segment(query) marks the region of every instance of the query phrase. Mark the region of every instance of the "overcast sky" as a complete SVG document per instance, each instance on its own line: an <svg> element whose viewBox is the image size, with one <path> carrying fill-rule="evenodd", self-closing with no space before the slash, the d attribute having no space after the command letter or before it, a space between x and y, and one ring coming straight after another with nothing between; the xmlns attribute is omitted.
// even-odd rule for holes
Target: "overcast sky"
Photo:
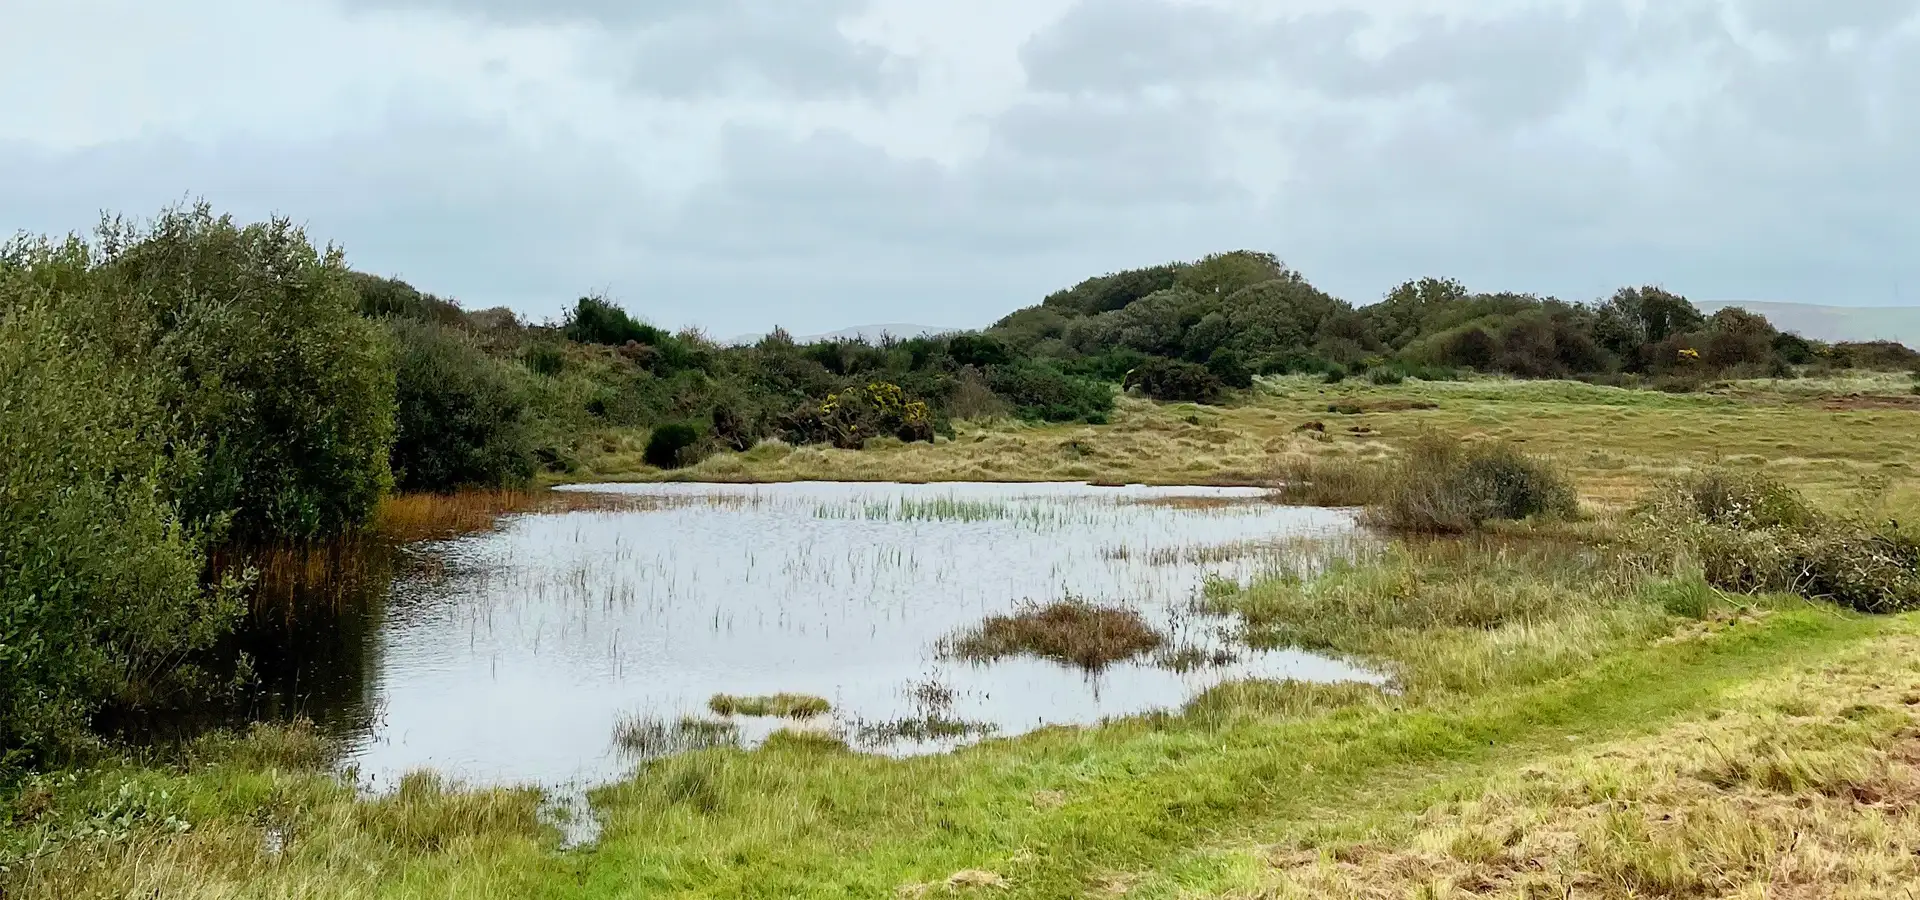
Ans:
<svg viewBox="0 0 1920 900"><path fill-rule="evenodd" d="M1694 297L1869 305L1920 302L1920 0L710 0L0 0L0 226L44 233L86 229L103 209L145 215L192 196L248 219L283 212L346 248L355 267L401 277L474 308L503 305L543 319L584 293L602 291L663 326L699 325L722 337L781 324L801 333L879 322L977 326L1090 274L1239 247L1273 251L1325 289L1362 304L1411 276L1453 275L1473 286L1589 299L1626 283L1660 283Z"/></svg>

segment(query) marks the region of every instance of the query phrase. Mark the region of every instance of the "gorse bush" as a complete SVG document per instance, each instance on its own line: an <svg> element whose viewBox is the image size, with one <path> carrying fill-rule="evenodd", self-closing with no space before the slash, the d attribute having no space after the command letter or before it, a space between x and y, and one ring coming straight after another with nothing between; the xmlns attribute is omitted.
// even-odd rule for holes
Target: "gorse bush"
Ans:
<svg viewBox="0 0 1920 900"><path fill-rule="evenodd" d="M1418 437L1385 479L1379 497L1366 508L1368 524L1404 532L1457 533L1474 530L1493 520L1517 521L1537 516L1571 516L1577 513L1577 501L1570 479L1549 461L1526 455L1507 444L1467 444L1432 433Z"/></svg>
<svg viewBox="0 0 1920 900"><path fill-rule="evenodd" d="M786 441L797 444L822 443L843 449L860 449L870 438L890 436L905 442L933 441L938 427L930 406L923 401L913 399L902 387L886 382L875 382L862 387L854 387L830 394L821 403L804 405L786 417L783 423Z"/></svg>
<svg viewBox="0 0 1920 900"><path fill-rule="evenodd" d="M1715 467L1664 483L1650 492L1636 507L1632 540L1638 554L1655 565L1696 568L1712 585L1728 591L1792 593L1829 601L1865 612L1889 612L1920 608L1920 543L1894 525L1817 511L1796 492L1762 475Z"/></svg>
<svg viewBox="0 0 1920 900"><path fill-rule="evenodd" d="M533 475L534 458L528 406L519 371L487 355L462 333L439 325L403 320L390 322L397 360L396 431L391 456L397 486L408 491L444 491L463 486L504 486L523 484Z"/></svg>

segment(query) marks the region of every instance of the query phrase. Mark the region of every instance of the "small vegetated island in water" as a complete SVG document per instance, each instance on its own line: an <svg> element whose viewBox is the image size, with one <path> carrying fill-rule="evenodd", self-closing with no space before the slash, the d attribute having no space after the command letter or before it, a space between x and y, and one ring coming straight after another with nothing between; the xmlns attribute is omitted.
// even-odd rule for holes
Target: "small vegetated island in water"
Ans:
<svg viewBox="0 0 1920 900"><path fill-rule="evenodd" d="M799 344L781 330L744 347L651 326L610 297L579 297L560 322L532 323L357 270L285 221L241 225L200 206L74 238L17 239L0 250L0 889L4 897L645 896L1399 896L1421 892L1516 897L1905 896L1919 885L1920 676L1920 355L1898 343L1809 341L1735 306L1704 315L1682 295L1648 286L1572 301L1419 278L1362 305L1328 295L1271 254L1237 251L1088 278L975 332ZM659 479L1228 483L1368 526L1364 541L1147 547L1116 539L1088 572L1125 571L1214 628L1204 650L1115 596L1048 598L978 614L941 648L960 662L1071 666L1077 679L1193 678L1183 704L906 758L851 752L833 684L713 694L672 716L631 717L601 736L621 775L574 799L602 826L589 848L564 849L551 790L416 772L369 796L346 778L337 722L304 723L268 710L260 685L419 608L349 603L348 582L395 592L462 582L450 568L397 578L392 547L418 538L481 537L607 511L606 501L537 490L553 483ZM1075 512L1000 514L984 500L869 498L811 526L973 529L1027 549L1086 528ZM945 717L954 692L929 681L911 699L925 715L845 728L858 741L972 739L989 730ZM1238 654L1287 651L1374 674L1374 680L1207 679ZM745 495L690 499L655 484L622 515L771 502ZM1252 560L1238 578L1205 580L1200 568ZM1184 514L1233 517L1242 506L1195 502ZM681 298L635 297L630 310L665 312ZM649 551L619 544L606 558L638 567ZM242 639L276 621L278 643ZM598 609L635 600L609 589Z"/></svg>

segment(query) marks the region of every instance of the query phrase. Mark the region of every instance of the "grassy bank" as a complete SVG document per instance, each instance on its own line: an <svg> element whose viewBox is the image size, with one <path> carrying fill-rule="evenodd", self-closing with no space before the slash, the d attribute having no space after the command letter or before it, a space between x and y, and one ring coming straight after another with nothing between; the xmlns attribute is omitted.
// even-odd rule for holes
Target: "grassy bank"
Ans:
<svg viewBox="0 0 1920 900"><path fill-rule="evenodd" d="M863 451L767 444L741 454L716 455L690 468L666 474L642 464L640 434L612 430L584 443L582 468L570 481L674 479L704 481L876 480L1069 481L1263 484L1274 480L1289 458L1373 460L1393 456L1424 428L1462 437L1505 439L1554 457L1573 472L1587 503L1619 507L1658 477L1718 461L1761 469L1826 501L1842 498L1874 478L1892 480L1900 503L1920 502L1911 480L1920 460L1920 404L1909 375L1899 374L1836 379L1729 382L1702 393L1674 394L1560 382L1502 380L1329 385L1308 377L1263 379L1260 388L1232 406L1211 407L1122 398L1110 426L1048 425L1003 420L958 422L954 439L906 445L881 440Z"/></svg>

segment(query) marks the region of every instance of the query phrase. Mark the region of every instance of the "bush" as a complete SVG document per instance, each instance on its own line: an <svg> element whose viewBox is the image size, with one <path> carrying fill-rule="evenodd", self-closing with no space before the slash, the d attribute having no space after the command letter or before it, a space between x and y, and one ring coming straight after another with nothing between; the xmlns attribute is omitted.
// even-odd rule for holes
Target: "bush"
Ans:
<svg viewBox="0 0 1920 900"><path fill-rule="evenodd" d="M1131 372L1123 383L1123 388L1130 390L1136 388L1148 397L1167 402L1190 402L1206 404L1218 403L1226 388L1221 379L1205 367L1163 358L1152 358Z"/></svg>
<svg viewBox="0 0 1920 900"><path fill-rule="evenodd" d="M528 405L516 370L486 355L462 333L435 325L397 319L389 324L397 350L396 430L391 459L397 485L410 491L444 491L463 486L507 486L525 483L532 476L534 467Z"/></svg>
<svg viewBox="0 0 1920 900"><path fill-rule="evenodd" d="M953 337L948 344L948 354L957 365L983 367L1005 364L1011 360L1011 353L1004 343L990 335L974 334L960 334Z"/></svg>
<svg viewBox="0 0 1920 900"><path fill-rule="evenodd" d="M660 329L633 319L624 309L602 297L582 297L566 315L563 325L564 333L568 340L584 343L618 346L633 342L645 345L662 344L669 336Z"/></svg>
<svg viewBox="0 0 1920 900"><path fill-rule="evenodd" d="M1235 389L1250 389L1253 384L1253 371L1248 367L1239 353L1230 349L1223 348L1213 352L1207 362L1207 369L1227 387Z"/></svg>
<svg viewBox="0 0 1920 900"><path fill-rule="evenodd" d="M1065 374L1050 364L1033 360L1023 360L1008 365L992 367L988 373L988 386L1013 406L1016 415L1024 419L1060 422L1082 420L1092 424L1104 423L1114 407L1113 391L1106 383Z"/></svg>
<svg viewBox="0 0 1920 900"><path fill-rule="evenodd" d="M559 345L543 341L528 345L521 357L524 365L532 373L544 376L557 376L565 370L565 356Z"/></svg>
<svg viewBox="0 0 1920 900"><path fill-rule="evenodd" d="M1882 613L1920 608L1920 543L1892 525L1818 512L1796 492L1764 476L1717 467L1660 485L1637 506L1632 539L1642 557L1659 565L1695 566L1712 586L1731 591L1793 593L1829 601L1863 612Z"/></svg>
<svg viewBox="0 0 1920 900"><path fill-rule="evenodd" d="M668 423L654 429L643 452L643 460L649 465L663 469L671 469L690 464L695 460L690 458L693 450L701 440L699 429L684 423Z"/></svg>
<svg viewBox="0 0 1920 900"><path fill-rule="evenodd" d="M203 587L206 532L184 521L172 496L171 479L193 476L199 448L178 436L164 401L170 389L158 374L109 346L92 342L81 317L117 315L128 297L92 293L82 249L71 245L26 259L0 257L0 776L82 745L91 716L106 703L129 704L175 691L208 687L193 669L180 664L224 636L241 611L234 589ZM31 281L66 281L65 289L49 290ZM28 261L30 274L9 268Z"/></svg>
<svg viewBox="0 0 1920 900"><path fill-rule="evenodd" d="M199 206L188 211L168 210L144 230L111 221L99 230L100 261L87 276L100 294L131 299L125 318L114 324L114 343L159 376L164 403L186 429L183 436L204 448L204 463L190 476L171 485L186 518L199 525L230 515L234 533L252 539L308 539L346 532L367 522L390 483L389 451L393 437L394 375L381 326L359 315L361 298L339 252L319 253L287 219L242 227Z"/></svg>
<svg viewBox="0 0 1920 900"><path fill-rule="evenodd" d="M1370 383L1379 386L1398 385L1404 383L1406 375L1396 367L1381 366L1370 369L1367 374L1367 378Z"/></svg>
<svg viewBox="0 0 1920 900"><path fill-rule="evenodd" d="M1459 533L1474 530L1493 520L1517 521L1537 516L1572 516L1578 511L1576 497L1570 480L1550 462L1523 454L1507 444L1465 445L1430 433L1417 439L1388 478L1380 498L1367 508L1368 523L1393 530L1432 533Z"/></svg>
<svg viewBox="0 0 1920 900"><path fill-rule="evenodd" d="M1348 372L1345 367L1334 363L1327 368L1322 379L1324 383L1331 384L1337 384L1345 381L1348 376Z"/></svg>

